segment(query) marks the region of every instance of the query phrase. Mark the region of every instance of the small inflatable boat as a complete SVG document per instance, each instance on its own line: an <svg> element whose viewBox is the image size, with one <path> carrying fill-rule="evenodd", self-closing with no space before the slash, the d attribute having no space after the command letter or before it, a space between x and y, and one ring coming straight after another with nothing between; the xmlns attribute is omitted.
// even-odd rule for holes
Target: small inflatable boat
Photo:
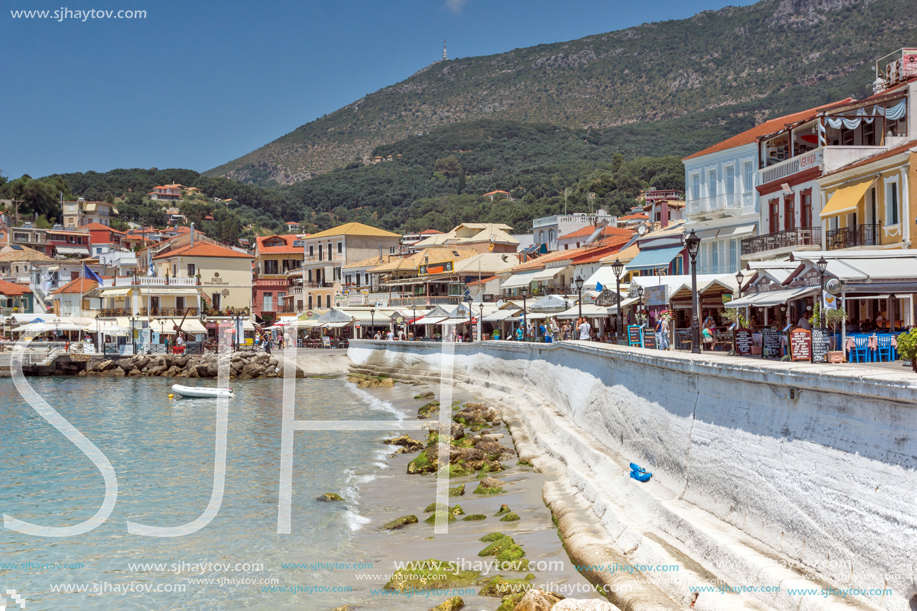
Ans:
<svg viewBox="0 0 917 611"><path fill-rule="evenodd" d="M173 392L184 397L205 398L234 398L234 394L231 388L192 387L175 384L171 386Z"/></svg>
<svg viewBox="0 0 917 611"><path fill-rule="evenodd" d="M630 477L640 482L645 482L649 481L653 474L648 472L645 469L634 463L630 463L631 472L630 473Z"/></svg>

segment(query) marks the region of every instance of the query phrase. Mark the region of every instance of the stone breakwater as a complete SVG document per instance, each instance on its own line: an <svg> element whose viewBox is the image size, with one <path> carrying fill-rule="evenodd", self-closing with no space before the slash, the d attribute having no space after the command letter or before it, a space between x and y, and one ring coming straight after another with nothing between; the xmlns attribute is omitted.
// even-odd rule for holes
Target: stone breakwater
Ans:
<svg viewBox="0 0 917 611"><path fill-rule="evenodd" d="M246 352L236 352L229 355L218 356L214 355L194 356L174 355L140 355L115 359L93 360L78 375L82 376L133 377L137 376L144 377L217 378L220 364L219 359L227 359L231 379L247 380L283 377L282 360L277 357L266 353ZM296 377L304 377L303 371L297 367Z"/></svg>
<svg viewBox="0 0 917 611"><path fill-rule="evenodd" d="M594 567L582 573L608 589L610 601L629 611L672 609L770 610L905 609L915 601L917 565L909 545L917 538L913 510L917 480L917 375L846 366L771 362L714 355L673 354L568 341L552 346L494 342L454 345L454 356L444 355L441 344L353 341L349 352L356 372L434 383L451 363L455 382L470 387L504 413L521 460L529 461L551 478L542 493L556 518L573 563ZM645 485L629 478L629 462L636 462L654 473ZM612 572L603 568L611 565L646 568ZM657 572L654 567L675 565L678 571Z"/></svg>

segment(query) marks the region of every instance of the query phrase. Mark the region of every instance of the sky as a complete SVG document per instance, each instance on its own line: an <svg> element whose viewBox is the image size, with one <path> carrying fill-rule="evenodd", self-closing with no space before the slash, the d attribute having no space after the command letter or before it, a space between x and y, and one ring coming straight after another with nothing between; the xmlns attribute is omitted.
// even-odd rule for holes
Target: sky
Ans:
<svg viewBox="0 0 917 611"><path fill-rule="evenodd" d="M4 0L0 15L1 64L6 83L0 92L0 172L9 177L119 168L185 168L204 171L244 155L308 122L402 79L442 57L442 44L445 37L450 58L494 54L518 48L573 39L655 21L688 17L698 12L752 2L712 0L404 0L373 2L358 0L267 0L260 2L196 0L75 0L53 4L48 0ZM146 11L146 18L85 18L77 11ZM51 10L51 18L14 18L13 11Z"/></svg>

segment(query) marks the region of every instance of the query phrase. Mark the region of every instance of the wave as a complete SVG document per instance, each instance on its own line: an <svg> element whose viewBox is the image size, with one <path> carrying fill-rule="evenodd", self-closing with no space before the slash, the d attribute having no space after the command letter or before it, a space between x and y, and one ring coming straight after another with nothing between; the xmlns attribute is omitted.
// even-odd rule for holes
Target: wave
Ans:
<svg viewBox="0 0 917 611"><path fill-rule="evenodd" d="M345 386L372 410L391 413L400 421L405 419L405 415L400 411L390 402L380 399L360 388L355 384L351 382L346 382Z"/></svg>

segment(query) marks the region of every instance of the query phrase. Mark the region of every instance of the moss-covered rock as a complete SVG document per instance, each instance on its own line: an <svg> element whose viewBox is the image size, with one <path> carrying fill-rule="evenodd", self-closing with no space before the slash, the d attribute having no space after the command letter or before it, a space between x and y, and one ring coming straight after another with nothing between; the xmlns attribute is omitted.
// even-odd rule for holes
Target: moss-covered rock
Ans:
<svg viewBox="0 0 917 611"><path fill-rule="evenodd" d="M401 446L405 451L409 453L422 450L424 446L423 442L413 439L409 435L404 435L398 437L384 440L383 443L391 445Z"/></svg>
<svg viewBox="0 0 917 611"><path fill-rule="evenodd" d="M502 538L508 536L504 534L499 532L494 532L483 536L479 540L483 542L491 542L496 541Z"/></svg>
<svg viewBox="0 0 917 611"><path fill-rule="evenodd" d="M391 580L383 588L387 590L402 592L409 591L413 589L419 590L434 589L441 590L472 585L480 578L480 573L476 571L463 571L454 563L431 559L427 560L410 562L406 567L395 572Z"/></svg>
<svg viewBox="0 0 917 611"><path fill-rule="evenodd" d="M426 518L425 523L430 524L434 524L438 516L439 517L445 518L448 522L452 522L457 520L455 514L450 511L436 511Z"/></svg>
<svg viewBox="0 0 917 611"><path fill-rule="evenodd" d="M318 501L325 502L341 502L345 500L339 495L335 493L329 493L324 494L317 498Z"/></svg>
<svg viewBox="0 0 917 611"><path fill-rule="evenodd" d="M488 517L484 514L469 514L463 518L463 521L479 521L484 520Z"/></svg>
<svg viewBox="0 0 917 611"><path fill-rule="evenodd" d="M463 600L460 596L456 596L445 601L439 605L430 609L429 611L458 611L464 608L465 604Z"/></svg>
<svg viewBox="0 0 917 611"><path fill-rule="evenodd" d="M496 556L502 551L507 549L516 544L512 537L498 533L491 533L485 541L490 541L493 542L477 554L482 557L491 556ZM482 537L482 542L486 539Z"/></svg>
<svg viewBox="0 0 917 611"><path fill-rule="evenodd" d="M519 592L521 593L511 594L503 597L502 601L500 605L495 611L514 611L517 605L521 600L524 595L524 592Z"/></svg>
<svg viewBox="0 0 917 611"><path fill-rule="evenodd" d="M426 507L423 511L425 513L429 513L437 511L449 511L449 506L443 503L432 503Z"/></svg>
<svg viewBox="0 0 917 611"><path fill-rule="evenodd" d="M440 407L440 401L431 401L418 409L418 416L422 419L429 418L433 413L438 411Z"/></svg>
<svg viewBox="0 0 917 611"><path fill-rule="evenodd" d="M495 516L499 516L504 515L511 512L511 510L508 506L507 504L502 504Z"/></svg>
<svg viewBox="0 0 917 611"><path fill-rule="evenodd" d="M480 495L492 495L499 494L504 492L503 488L499 486L495 487L490 487L483 485L486 483L482 480L473 492L473 494Z"/></svg>
<svg viewBox="0 0 917 611"><path fill-rule="evenodd" d="M432 391L426 391L428 392L421 393L415 396L414 399L421 400L435 397L435 393Z"/></svg>
<svg viewBox="0 0 917 611"><path fill-rule="evenodd" d="M493 542L484 549L479 552L479 556L495 556L502 570L526 570L529 566L528 560L524 559L525 553L522 547L517 544L512 537L498 533L491 533L488 540Z"/></svg>
<svg viewBox="0 0 917 611"><path fill-rule="evenodd" d="M418 523L418 518L414 515L405 515L387 523L381 528L388 530L395 530L400 529L408 525Z"/></svg>
<svg viewBox="0 0 917 611"><path fill-rule="evenodd" d="M510 512L502 517L500 520L506 522L519 521L520 517L514 512Z"/></svg>
<svg viewBox="0 0 917 611"><path fill-rule="evenodd" d="M452 507L450 511L456 516L460 515L464 515L465 513L463 509L460 505L456 505Z"/></svg>
<svg viewBox="0 0 917 611"><path fill-rule="evenodd" d="M457 486L449 489L449 496L452 497L465 496L465 485L464 483Z"/></svg>
<svg viewBox="0 0 917 611"><path fill-rule="evenodd" d="M530 579L511 579L498 575L483 581L483 586L478 593L479 596L483 596L500 598L517 593L521 595L533 587Z"/></svg>
<svg viewBox="0 0 917 611"><path fill-rule="evenodd" d="M434 448L427 447L407 465L407 474L419 474L432 473L436 471L438 466L438 458Z"/></svg>

